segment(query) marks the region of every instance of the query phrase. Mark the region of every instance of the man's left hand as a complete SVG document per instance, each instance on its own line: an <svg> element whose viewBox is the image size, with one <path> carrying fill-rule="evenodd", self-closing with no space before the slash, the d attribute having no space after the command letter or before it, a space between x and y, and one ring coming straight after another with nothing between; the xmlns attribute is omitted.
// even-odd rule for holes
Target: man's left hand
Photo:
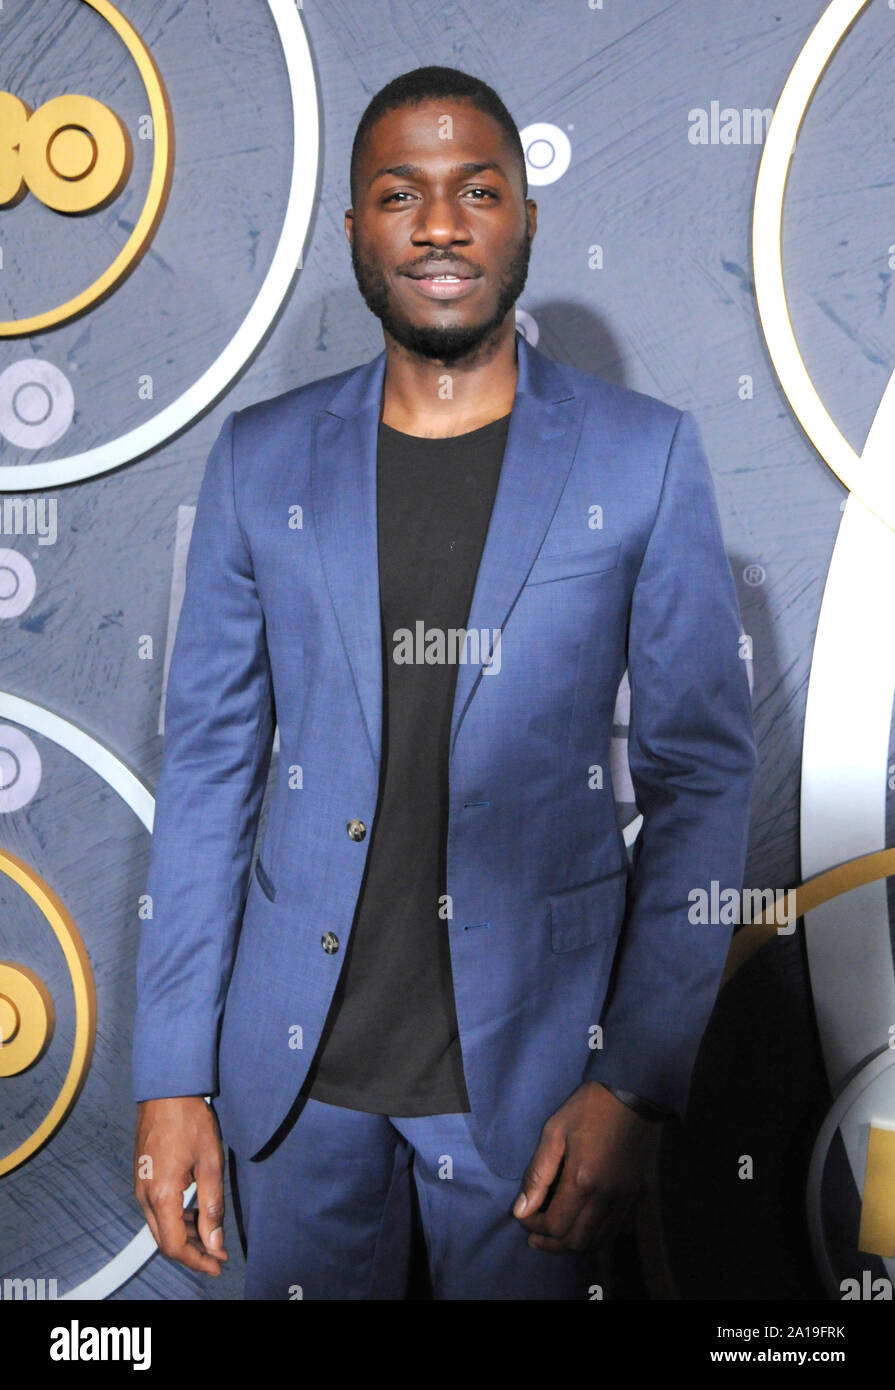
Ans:
<svg viewBox="0 0 895 1390"><path fill-rule="evenodd" d="M584 1082L544 1124L538 1146L524 1173L521 1191L512 1212L530 1232L529 1245L552 1252L587 1250L608 1243L616 1235L633 1204L645 1190L645 1165L655 1142L658 1126L643 1118L597 1082ZM562 1170L546 1211L540 1211L561 1164Z"/></svg>

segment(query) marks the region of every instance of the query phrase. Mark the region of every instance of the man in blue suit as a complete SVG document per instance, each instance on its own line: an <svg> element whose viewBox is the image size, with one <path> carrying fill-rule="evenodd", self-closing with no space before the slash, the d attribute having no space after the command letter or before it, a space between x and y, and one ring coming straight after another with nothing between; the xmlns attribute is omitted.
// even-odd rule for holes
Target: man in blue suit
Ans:
<svg viewBox="0 0 895 1390"><path fill-rule="evenodd" d="M514 305L524 286L537 220L516 125L492 88L451 68L423 68L395 80L371 101L355 136L347 230L360 291L384 327L385 351L373 361L228 415L209 458L199 496L167 693L165 743L140 952L134 1050L136 1193L161 1250L191 1268L217 1274L223 1259L223 1139L228 1147L251 1298L405 1298L412 1192L415 1188L436 1299L598 1298L594 1251L606 1249L640 1189L653 1119L684 1114L691 1072L726 956L730 928L691 921L692 890L741 889L756 755L737 601L699 431L691 414L546 358L515 331ZM631 691L629 762L642 824L629 867L608 771L616 691L627 667ZM252 871L253 842L276 726L281 748L270 816ZM183 1212L180 1194L196 1179L197 1212Z"/></svg>

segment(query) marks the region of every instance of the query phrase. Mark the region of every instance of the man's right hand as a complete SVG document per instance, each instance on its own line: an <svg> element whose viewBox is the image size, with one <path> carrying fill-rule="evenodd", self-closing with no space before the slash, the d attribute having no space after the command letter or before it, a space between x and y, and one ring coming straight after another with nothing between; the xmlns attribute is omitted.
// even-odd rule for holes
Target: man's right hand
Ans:
<svg viewBox="0 0 895 1390"><path fill-rule="evenodd" d="M135 1195L161 1253L191 1269L219 1277L220 1263L228 1258L223 1242L223 1151L215 1113L201 1096L185 1096L139 1102L134 1157ZM183 1210L183 1193L196 1180L196 1210Z"/></svg>

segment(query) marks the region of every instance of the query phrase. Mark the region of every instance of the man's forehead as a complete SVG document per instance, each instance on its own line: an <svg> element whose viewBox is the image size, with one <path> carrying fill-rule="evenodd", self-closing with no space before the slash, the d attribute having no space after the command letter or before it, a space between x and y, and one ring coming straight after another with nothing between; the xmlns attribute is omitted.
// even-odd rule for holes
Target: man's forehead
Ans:
<svg viewBox="0 0 895 1390"><path fill-rule="evenodd" d="M446 159L498 158L505 134L494 118L467 102L447 99L403 106L384 113L370 130L367 145L368 156L376 149L376 158L387 149L392 150L404 163L409 148L414 144L442 153L445 146L454 147L446 153ZM469 140L476 146L472 151L459 152L457 143Z"/></svg>
<svg viewBox="0 0 895 1390"><path fill-rule="evenodd" d="M511 162L507 145L497 124L483 115L483 123L463 128L457 123L447 128L436 119L421 118L418 109L410 108L409 119L382 129L391 113L387 113L372 130L363 161L366 166L364 180L367 186L384 176L413 179L436 177L473 177L491 172L509 181ZM439 108L439 116L452 115L450 111Z"/></svg>

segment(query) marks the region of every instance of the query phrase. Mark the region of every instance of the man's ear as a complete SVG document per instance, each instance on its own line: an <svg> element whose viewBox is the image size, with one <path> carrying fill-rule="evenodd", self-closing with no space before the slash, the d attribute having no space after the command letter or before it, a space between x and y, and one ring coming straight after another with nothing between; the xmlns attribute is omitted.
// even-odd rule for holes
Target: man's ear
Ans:
<svg viewBox="0 0 895 1390"><path fill-rule="evenodd" d="M346 236L350 246L353 242L353 226L354 216L352 208L348 208L345 213L345 221L344 221Z"/></svg>

